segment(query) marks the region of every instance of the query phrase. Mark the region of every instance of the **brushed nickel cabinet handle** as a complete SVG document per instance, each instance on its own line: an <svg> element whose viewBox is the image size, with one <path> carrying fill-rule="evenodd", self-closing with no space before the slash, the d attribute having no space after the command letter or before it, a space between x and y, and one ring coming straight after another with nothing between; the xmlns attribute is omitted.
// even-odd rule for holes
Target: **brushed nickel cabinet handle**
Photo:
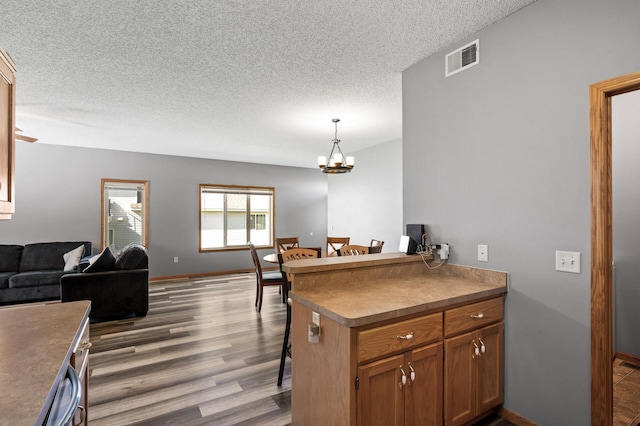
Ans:
<svg viewBox="0 0 640 426"><path fill-rule="evenodd" d="M480 349L476 343L474 339L472 342L472 343L474 347L474 353L472 356L473 359L480 356Z"/></svg>
<svg viewBox="0 0 640 426"><path fill-rule="evenodd" d="M474 315L469 316L474 319L482 319L484 318L484 314L482 312L478 313L480 314Z"/></svg>
<svg viewBox="0 0 640 426"><path fill-rule="evenodd" d="M414 333L412 331L410 332L404 336L400 336L400 335L397 336L397 340L409 340L413 338L414 337Z"/></svg>

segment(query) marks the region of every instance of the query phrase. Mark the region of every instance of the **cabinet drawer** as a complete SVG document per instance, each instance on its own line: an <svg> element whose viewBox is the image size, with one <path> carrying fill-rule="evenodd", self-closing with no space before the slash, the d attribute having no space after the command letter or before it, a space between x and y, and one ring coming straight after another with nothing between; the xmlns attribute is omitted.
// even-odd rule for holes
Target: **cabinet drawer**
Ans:
<svg viewBox="0 0 640 426"><path fill-rule="evenodd" d="M471 330L503 319L503 298L497 298L460 307L444 311L444 331L445 337L447 337Z"/></svg>
<svg viewBox="0 0 640 426"><path fill-rule="evenodd" d="M436 341L442 339L442 313L437 313L426 316L403 321L358 332L357 338L358 344L358 360L359 362L384 356L393 353L402 351Z"/></svg>
<svg viewBox="0 0 640 426"><path fill-rule="evenodd" d="M84 323L82 327L81 337L80 338L77 345L74 349L73 353L71 357L71 363L77 372L82 379L88 360L88 356L90 347L91 347L89 331L90 331L89 323L89 319L87 318Z"/></svg>

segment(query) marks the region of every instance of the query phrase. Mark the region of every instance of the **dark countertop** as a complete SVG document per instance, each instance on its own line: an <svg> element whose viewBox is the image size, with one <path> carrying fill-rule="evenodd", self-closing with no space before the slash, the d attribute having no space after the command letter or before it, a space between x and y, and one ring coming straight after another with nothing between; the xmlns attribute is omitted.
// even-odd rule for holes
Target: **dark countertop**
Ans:
<svg viewBox="0 0 640 426"><path fill-rule="evenodd" d="M12 426L42 424L46 416L58 385L66 373L68 361L81 336L82 326L90 311L90 301L65 303L31 304L27 306L13 305L0 309L0 424Z"/></svg>

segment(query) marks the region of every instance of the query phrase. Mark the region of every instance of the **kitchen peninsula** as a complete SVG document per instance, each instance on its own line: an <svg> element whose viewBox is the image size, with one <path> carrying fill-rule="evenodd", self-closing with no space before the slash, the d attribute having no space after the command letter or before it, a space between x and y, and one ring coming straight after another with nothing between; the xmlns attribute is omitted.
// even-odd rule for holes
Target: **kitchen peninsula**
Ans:
<svg viewBox="0 0 640 426"><path fill-rule="evenodd" d="M292 275L292 416L292 424L341 424L348 425L399 424L446 424L458 425L467 424L488 414L503 402L503 305L507 287L507 273L447 264L437 267L439 262L419 255L387 254L302 260L285 263L282 267ZM309 342L309 327L316 313L320 318L320 336L318 344Z"/></svg>
<svg viewBox="0 0 640 426"><path fill-rule="evenodd" d="M86 409L88 400L86 391L88 374L89 321L90 301L80 301L67 303L52 303L10 306L0 309L0 323L4 324L0 330L0 424L16 426L23 425L40 425L44 423L55 396L58 386L63 380L70 364L77 370L84 389L80 404ZM86 411L82 415L78 414L78 418L86 419Z"/></svg>

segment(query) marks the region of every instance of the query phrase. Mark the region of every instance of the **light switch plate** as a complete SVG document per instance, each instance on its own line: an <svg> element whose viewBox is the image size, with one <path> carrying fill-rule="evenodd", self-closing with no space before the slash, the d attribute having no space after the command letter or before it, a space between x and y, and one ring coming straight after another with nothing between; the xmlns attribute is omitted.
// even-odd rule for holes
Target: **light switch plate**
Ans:
<svg viewBox="0 0 640 426"><path fill-rule="evenodd" d="M566 272L573 273L581 273L581 252L556 251L556 271Z"/></svg>

